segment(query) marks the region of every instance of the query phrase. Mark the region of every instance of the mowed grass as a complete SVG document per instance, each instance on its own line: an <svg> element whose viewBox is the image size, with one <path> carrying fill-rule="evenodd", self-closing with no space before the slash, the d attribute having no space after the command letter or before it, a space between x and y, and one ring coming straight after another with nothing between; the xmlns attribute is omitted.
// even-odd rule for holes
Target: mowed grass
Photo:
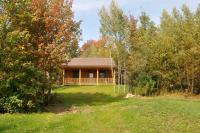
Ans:
<svg viewBox="0 0 200 133"><path fill-rule="evenodd" d="M54 90L55 95L50 105L46 108L47 112L28 114L0 114L0 132L17 132L21 133L26 132L35 133L55 133L60 133L64 132L69 133L172 133L176 132L183 133L200 133L200 100L196 99L188 99L173 97L138 97L127 99L123 98L123 88L119 89L116 88L116 92L114 93L114 86L67 86L62 88Z"/></svg>

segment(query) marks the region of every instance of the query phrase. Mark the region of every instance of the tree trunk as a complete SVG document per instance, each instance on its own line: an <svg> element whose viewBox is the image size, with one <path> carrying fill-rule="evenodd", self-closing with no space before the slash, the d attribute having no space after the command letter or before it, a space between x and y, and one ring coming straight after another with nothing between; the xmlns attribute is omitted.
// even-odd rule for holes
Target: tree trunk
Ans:
<svg viewBox="0 0 200 133"><path fill-rule="evenodd" d="M126 66L124 61L124 93L126 93Z"/></svg>
<svg viewBox="0 0 200 133"><path fill-rule="evenodd" d="M120 62L118 58L118 88L119 90L120 80Z"/></svg>
<svg viewBox="0 0 200 133"><path fill-rule="evenodd" d="M188 91L190 90L190 79L189 78L188 67L186 63L186 77L187 81Z"/></svg>
<svg viewBox="0 0 200 133"><path fill-rule="evenodd" d="M51 98L51 88L48 89L47 98L47 104L48 104Z"/></svg>
<svg viewBox="0 0 200 133"><path fill-rule="evenodd" d="M191 88L191 92L194 93L194 63L192 63L192 79Z"/></svg>

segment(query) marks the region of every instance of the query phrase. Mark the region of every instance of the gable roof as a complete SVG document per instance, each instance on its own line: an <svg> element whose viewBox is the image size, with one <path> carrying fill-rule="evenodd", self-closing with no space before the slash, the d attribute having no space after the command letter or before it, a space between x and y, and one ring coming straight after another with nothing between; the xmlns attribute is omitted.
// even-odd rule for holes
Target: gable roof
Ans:
<svg viewBox="0 0 200 133"><path fill-rule="evenodd" d="M112 58L75 58L71 59L68 63L64 63L63 66L63 67L70 68L92 68L90 67L95 68L112 68L110 67L114 68L116 67L115 63Z"/></svg>

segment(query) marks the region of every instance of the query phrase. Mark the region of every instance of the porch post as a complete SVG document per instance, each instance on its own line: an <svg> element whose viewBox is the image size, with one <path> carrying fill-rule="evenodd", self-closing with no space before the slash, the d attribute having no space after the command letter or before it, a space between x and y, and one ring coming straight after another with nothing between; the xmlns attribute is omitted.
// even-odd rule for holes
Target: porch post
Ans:
<svg viewBox="0 0 200 133"><path fill-rule="evenodd" d="M115 77L116 77L115 73L115 69L113 69L113 74L114 72L112 79L113 77L113 84L115 85L116 84Z"/></svg>
<svg viewBox="0 0 200 133"><path fill-rule="evenodd" d="M81 85L81 69L79 69L79 85Z"/></svg>
<svg viewBox="0 0 200 133"><path fill-rule="evenodd" d="M99 82L99 69L97 69L97 82L96 80L98 86Z"/></svg>
<svg viewBox="0 0 200 133"><path fill-rule="evenodd" d="M62 75L63 85L65 85L65 69L63 67Z"/></svg>

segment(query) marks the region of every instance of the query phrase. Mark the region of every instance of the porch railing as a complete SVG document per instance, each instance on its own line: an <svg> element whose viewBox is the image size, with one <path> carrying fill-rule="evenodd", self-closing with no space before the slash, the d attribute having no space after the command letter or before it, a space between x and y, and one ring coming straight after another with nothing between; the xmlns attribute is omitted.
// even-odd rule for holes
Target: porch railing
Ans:
<svg viewBox="0 0 200 133"><path fill-rule="evenodd" d="M65 84L98 84L96 83L101 84L113 84L113 78L99 78L97 82L97 78L81 78L79 81L79 78L66 78L65 80Z"/></svg>

